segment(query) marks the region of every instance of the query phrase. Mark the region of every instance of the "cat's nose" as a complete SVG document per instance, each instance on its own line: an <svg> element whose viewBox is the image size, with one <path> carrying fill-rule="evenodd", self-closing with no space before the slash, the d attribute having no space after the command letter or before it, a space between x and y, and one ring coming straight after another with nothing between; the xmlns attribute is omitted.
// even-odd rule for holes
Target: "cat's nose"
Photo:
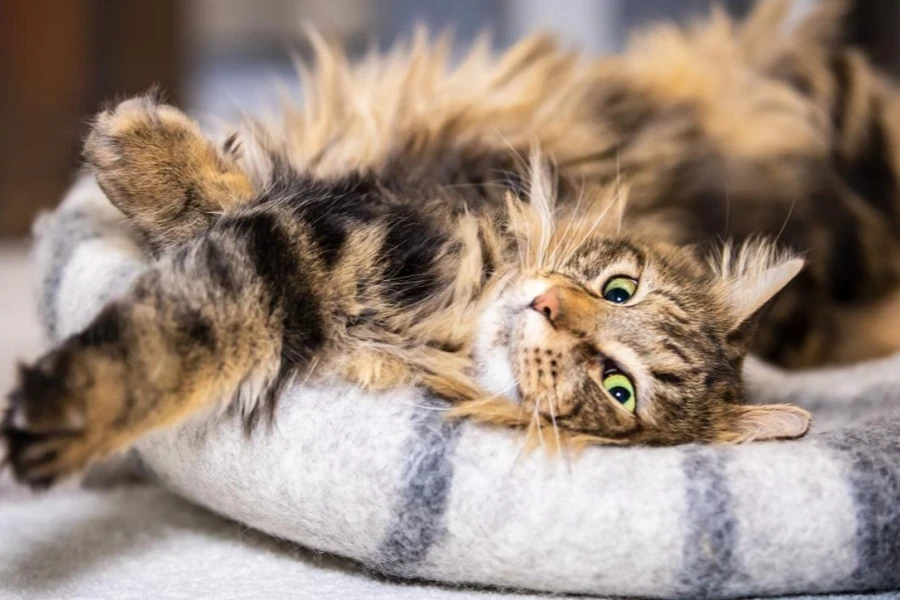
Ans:
<svg viewBox="0 0 900 600"><path fill-rule="evenodd" d="M558 287L551 287L539 296L535 297L530 304L530 308L542 314L552 322L559 317L560 311L560 295Z"/></svg>

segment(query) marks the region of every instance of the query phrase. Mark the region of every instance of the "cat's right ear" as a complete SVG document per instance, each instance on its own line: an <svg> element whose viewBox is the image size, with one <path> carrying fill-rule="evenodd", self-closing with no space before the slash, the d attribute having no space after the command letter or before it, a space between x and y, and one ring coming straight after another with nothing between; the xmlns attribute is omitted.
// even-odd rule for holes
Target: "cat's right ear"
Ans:
<svg viewBox="0 0 900 600"><path fill-rule="evenodd" d="M726 312L726 324L730 333L734 334L752 331L763 308L789 283L800 273L804 266L803 259L787 254L779 253L770 243L759 241L745 243L737 248L730 244L725 245L713 265L717 274L716 289Z"/></svg>

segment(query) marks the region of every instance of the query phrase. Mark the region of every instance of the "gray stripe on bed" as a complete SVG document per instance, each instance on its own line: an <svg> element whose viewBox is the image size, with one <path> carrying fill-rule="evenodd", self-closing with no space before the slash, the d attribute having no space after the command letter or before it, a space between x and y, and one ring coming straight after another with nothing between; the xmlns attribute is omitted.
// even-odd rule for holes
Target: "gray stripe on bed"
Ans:
<svg viewBox="0 0 900 600"><path fill-rule="evenodd" d="M50 241L49 246L50 258L47 271L43 277L39 302L41 320L50 339L54 340L58 339L59 314L57 304L60 286L67 267L77 248L86 241L100 237L95 225L96 217L81 210L70 210L48 217L53 222L47 222L44 226L53 230L37 232L40 237L47 237Z"/></svg>
<svg viewBox="0 0 900 600"><path fill-rule="evenodd" d="M692 446L685 449L683 463L687 512L685 523L682 572L680 582L683 596L692 598L717 596L734 575L736 568L736 559L734 551L736 545L737 523L726 475L725 459L720 449L701 446Z"/></svg>
<svg viewBox="0 0 900 600"><path fill-rule="evenodd" d="M429 550L440 537L444 530L444 517L448 504L453 478L452 455L459 436L459 422L446 419L444 415L448 403L432 398L426 398L423 402L433 408L418 408L412 415L412 434L403 467L399 500L393 511L393 519L380 545L374 565L379 571L404 577L416 577L416 568L426 557Z"/></svg>
<svg viewBox="0 0 900 600"><path fill-rule="evenodd" d="M896 509L900 503L900 464L896 457L900 456L900 425L896 422L872 422L857 428L837 431L824 436L830 445L842 454L848 468L848 483L851 487L856 519L856 566L847 583L847 588L871 590L897 589L900 585L900 512Z"/></svg>

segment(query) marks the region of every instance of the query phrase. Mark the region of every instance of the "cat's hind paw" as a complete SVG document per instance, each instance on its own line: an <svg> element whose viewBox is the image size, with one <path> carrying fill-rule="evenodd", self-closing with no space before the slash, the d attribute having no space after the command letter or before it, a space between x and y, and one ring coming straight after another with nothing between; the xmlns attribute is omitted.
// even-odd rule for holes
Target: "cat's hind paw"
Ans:
<svg viewBox="0 0 900 600"><path fill-rule="evenodd" d="M84 157L93 170L101 187L109 198L151 241L161 245L183 241L208 225L213 215L249 199L251 191L250 180L238 166L231 150L235 145L231 139L225 147L219 148L206 138L197 124L178 109L160 102L159 94L152 93L127 100L97 115L84 147Z"/></svg>

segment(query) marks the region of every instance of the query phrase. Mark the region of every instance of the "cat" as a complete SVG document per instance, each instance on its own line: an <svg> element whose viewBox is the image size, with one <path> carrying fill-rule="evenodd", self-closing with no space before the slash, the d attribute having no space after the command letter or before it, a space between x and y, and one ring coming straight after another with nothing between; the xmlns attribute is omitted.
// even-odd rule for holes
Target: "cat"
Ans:
<svg viewBox="0 0 900 600"><path fill-rule="evenodd" d="M208 139L193 120L151 93L99 114L85 143L85 159L104 192L144 239L153 262L125 296L109 304L84 331L67 339L20 373L2 429L14 475L34 487L45 486L129 445L145 433L223 404L244 414L249 426L273 410L280 391L290 381L342 379L372 390L414 385L453 403L453 415L502 426L550 427L573 443L669 445L797 438L807 433L811 415L795 406L746 404L741 365L749 351L789 368L867 358L900 347L883 315L897 286L900 245L892 148L894 90L854 51L839 44L840 10L828 2L789 35L779 35L787 3L761 2L746 22L737 26L722 14L685 30L661 25L638 37L623 56L588 60L539 35L522 41L495 60L481 42L453 69L445 65L451 42L419 33L408 47L355 63L313 33L318 69L306 77L303 107L286 106L274 124L248 120L220 144ZM862 328L860 340L844 341L852 327Z"/></svg>

